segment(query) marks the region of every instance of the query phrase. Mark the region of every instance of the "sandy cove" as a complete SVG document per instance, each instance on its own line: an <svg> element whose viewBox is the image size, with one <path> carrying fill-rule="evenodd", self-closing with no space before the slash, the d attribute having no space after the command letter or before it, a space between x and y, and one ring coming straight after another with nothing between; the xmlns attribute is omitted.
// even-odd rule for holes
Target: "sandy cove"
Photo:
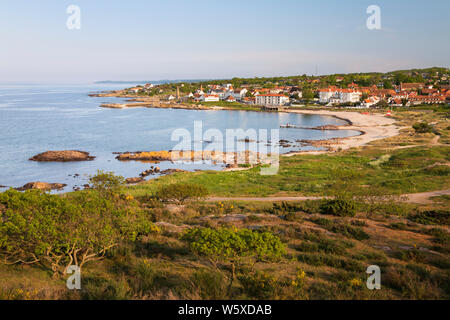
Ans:
<svg viewBox="0 0 450 320"><path fill-rule="evenodd" d="M302 151L286 154L283 156L290 156L298 154L320 154L357 147L363 146L372 141L383 139L395 136L399 134L401 128L395 125L396 121L392 118L379 113L373 114L363 114L359 112L336 111L320 110L287 110L284 112L306 114L332 116L347 121L348 125L339 126L335 129L342 130L351 130L360 131L361 135L350 137L319 141L328 149L321 151Z"/></svg>
<svg viewBox="0 0 450 320"><path fill-rule="evenodd" d="M380 113L365 113L349 111L307 110L297 110L287 109L280 112L331 116L348 122L349 124L335 127L334 130L352 130L361 132L361 135L351 137L314 141L304 141L309 144L318 147L325 147L327 150L315 151L301 151L284 154L282 156L290 156L300 154L321 154L363 146L372 141L383 139L395 136L399 134L401 128L395 125L395 120ZM105 104L101 107L114 108L147 107L152 108L174 108L196 110L234 110L231 108L217 107L195 106L195 107L182 104L172 103L152 103L154 98L137 97L128 95L119 94L119 92L111 92L109 93L97 94L91 96L101 96L131 98L129 101L134 101L134 103L112 104Z"/></svg>

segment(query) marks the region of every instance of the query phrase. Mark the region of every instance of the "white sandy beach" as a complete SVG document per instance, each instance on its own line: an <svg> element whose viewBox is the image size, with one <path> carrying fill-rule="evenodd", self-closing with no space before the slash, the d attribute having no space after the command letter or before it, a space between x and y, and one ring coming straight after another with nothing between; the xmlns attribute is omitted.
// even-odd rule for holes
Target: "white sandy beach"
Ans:
<svg viewBox="0 0 450 320"><path fill-rule="evenodd" d="M342 150L362 146L372 141L392 137L398 135L401 128L395 125L396 121L392 118L381 113L373 114L363 114L359 112L333 111L321 110L288 110L285 112L320 115L326 115L335 117L349 121L351 124L337 127L340 130L351 130L360 131L364 134L357 136L337 139L335 144L330 146L329 150L321 151L303 151L286 154L285 156L291 156L297 154L320 154L335 151L340 148Z"/></svg>

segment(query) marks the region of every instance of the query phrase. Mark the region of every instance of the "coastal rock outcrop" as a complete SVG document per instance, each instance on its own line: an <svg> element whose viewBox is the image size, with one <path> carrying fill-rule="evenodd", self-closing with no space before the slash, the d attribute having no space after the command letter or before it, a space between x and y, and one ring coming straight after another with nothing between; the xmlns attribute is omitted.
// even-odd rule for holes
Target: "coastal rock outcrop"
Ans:
<svg viewBox="0 0 450 320"><path fill-rule="evenodd" d="M44 191L55 190L59 190L67 186L66 184L55 183L37 182L30 182L19 188L16 189L19 191L32 190L40 190Z"/></svg>
<svg viewBox="0 0 450 320"><path fill-rule="evenodd" d="M186 171L182 169L175 168L173 169L168 169L161 171L161 174L164 175L168 175L179 172L186 172Z"/></svg>
<svg viewBox="0 0 450 320"><path fill-rule="evenodd" d="M60 162L81 161L90 161L95 159L95 157L90 155L88 152L73 150L68 150L64 151L47 151L34 156L28 160L34 161L45 162Z"/></svg>
<svg viewBox="0 0 450 320"><path fill-rule="evenodd" d="M143 181L145 180L141 177L135 177L131 178L128 178L125 180L127 184L135 184Z"/></svg>

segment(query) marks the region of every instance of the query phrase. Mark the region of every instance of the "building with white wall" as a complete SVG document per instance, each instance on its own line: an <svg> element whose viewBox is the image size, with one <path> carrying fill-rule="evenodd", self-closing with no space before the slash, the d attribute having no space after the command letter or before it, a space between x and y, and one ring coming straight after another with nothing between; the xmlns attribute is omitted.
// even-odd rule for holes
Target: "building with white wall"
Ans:
<svg viewBox="0 0 450 320"><path fill-rule="evenodd" d="M281 94L263 94L261 95L257 95L256 98L256 105L269 106L281 106L287 104L289 101L289 97L286 96Z"/></svg>
<svg viewBox="0 0 450 320"><path fill-rule="evenodd" d="M362 94L361 92L350 89L343 89L339 91L339 97L340 103L355 103L360 101Z"/></svg>

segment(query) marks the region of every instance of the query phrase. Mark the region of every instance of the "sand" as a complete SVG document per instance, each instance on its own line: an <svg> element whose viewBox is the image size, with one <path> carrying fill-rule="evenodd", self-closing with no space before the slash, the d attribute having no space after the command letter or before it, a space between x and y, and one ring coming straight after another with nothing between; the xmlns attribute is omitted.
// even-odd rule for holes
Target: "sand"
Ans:
<svg viewBox="0 0 450 320"><path fill-rule="evenodd" d="M284 156L290 156L298 154L320 154L337 151L338 149L345 150L351 148L363 146L372 141L392 137L399 134L401 128L395 125L395 120L392 118L379 113L375 114L364 114L357 112L335 111L319 110L315 111L311 110L288 110L285 112L294 113L310 114L319 115L324 115L331 116L348 121L348 125L339 126L337 130L351 130L360 131L362 134L358 136L336 139L334 144L327 146L329 150L321 151L300 151L287 154Z"/></svg>

